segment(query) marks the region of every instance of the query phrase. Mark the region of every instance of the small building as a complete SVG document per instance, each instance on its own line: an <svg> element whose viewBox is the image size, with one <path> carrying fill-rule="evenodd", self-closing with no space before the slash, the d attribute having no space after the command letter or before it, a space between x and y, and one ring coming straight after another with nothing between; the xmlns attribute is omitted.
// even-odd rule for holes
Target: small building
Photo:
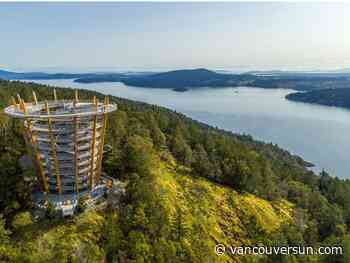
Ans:
<svg viewBox="0 0 350 263"><path fill-rule="evenodd" d="M63 205L61 206L62 216L64 217L69 216L73 216L74 214L74 210L75 210L73 205L69 204L70 205Z"/></svg>

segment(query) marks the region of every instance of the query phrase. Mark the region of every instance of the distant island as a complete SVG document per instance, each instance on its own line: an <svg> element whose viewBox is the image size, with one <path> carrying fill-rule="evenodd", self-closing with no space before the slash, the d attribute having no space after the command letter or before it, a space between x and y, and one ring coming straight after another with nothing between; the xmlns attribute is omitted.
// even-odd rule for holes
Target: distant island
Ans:
<svg viewBox="0 0 350 263"><path fill-rule="evenodd" d="M102 74L91 74L87 76L82 76L78 78L75 79L74 82L83 83L91 83L110 82L121 82L124 78L128 78L127 77L125 74L119 73L104 73L106 74L100 73Z"/></svg>
<svg viewBox="0 0 350 263"><path fill-rule="evenodd" d="M161 88L168 88L173 89L177 91L184 91L188 89L194 88L209 87L222 87L237 86L241 84L250 82L254 79L254 75L238 74L225 74L219 73L205 69L201 68L200 69L182 70L178 70L160 73L144 76L138 76L130 78L124 79L123 83L130 86L144 87Z"/></svg>
<svg viewBox="0 0 350 263"><path fill-rule="evenodd" d="M196 69L187 69L156 73L148 72L132 73L134 74L117 72L99 73L54 73L54 74L39 72L22 73L0 70L0 79L10 80L67 79L74 79L75 82L82 83L121 82L128 86L152 88L157 88L172 89L179 92L183 92L189 89L194 89L206 87L214 88L227 87L235 87L242 86L263 88L270 89L291 89L299 91L307 91L323 89L346 88L350 88L350 73L346 71L342 72L299 72L277 71L255 71L239 74L225 73L221 73L202 68Z"/></svg>
<svg viewBox="0 0 350 263"><path fill-rule="evenodd" d="M300 92L288 94L286 97L289 100L299 102L310 103L328 106L333 106L345 108L350 109L350 88L338 88L336 89L326 89L316 90L305 92Z"/></svg>

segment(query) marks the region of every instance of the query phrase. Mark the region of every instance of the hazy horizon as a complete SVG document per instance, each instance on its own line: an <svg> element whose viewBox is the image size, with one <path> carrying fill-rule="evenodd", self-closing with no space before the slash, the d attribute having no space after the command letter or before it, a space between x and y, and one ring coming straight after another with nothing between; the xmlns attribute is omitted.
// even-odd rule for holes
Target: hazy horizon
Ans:
<svg viewBox="0 0 350 263"><path fill-rule="evenodd" d="M350 3L241 3L234 3L0 3L1 31L0 68L22 71L35 70L56 71L119 71L123 70L138 71L159 71L184 68L206 68L216 70L247 71L254 70L328 70L350 68L350 53L347 48L350 44L350 36L346 31L346 25L350 24Z"/></svg>

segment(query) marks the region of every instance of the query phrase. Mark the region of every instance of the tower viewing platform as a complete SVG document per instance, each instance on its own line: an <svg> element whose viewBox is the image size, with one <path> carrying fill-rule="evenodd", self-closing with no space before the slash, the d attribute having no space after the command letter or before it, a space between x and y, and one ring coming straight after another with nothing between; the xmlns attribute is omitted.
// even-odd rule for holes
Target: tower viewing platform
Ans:
<svg viewBox="0 0 350 263"><path fill-rule="evenodd" d="M61 206L68 203L75 206L79 198L92 198L101 193L101 182L102 160L108 113L116 110L118 106L109 103L109 98L105 97L102 103L94 96L91 101L83 101L79 100L77 91L75 91L75 98L71 100L58 100L54 89L54 100L38 102L36 95L33 91L33 102L25 102L18 94L16 99L12 98L13 104L5 109L5 113L12 117L22 119L24 133L29 155L32 159L41 183L43 200L49 200L57 206Z"/></svg>

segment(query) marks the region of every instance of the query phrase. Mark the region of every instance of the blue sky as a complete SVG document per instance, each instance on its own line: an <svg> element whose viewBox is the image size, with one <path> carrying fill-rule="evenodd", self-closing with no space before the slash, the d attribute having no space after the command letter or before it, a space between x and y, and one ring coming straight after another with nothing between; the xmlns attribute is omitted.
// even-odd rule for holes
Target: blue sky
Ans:
<svg viewBox="0 0 350 263"><path fill-rule="evenodd" d="M215 69L320 69L350 68L350 34L348 29L350 24L350 3L237 3L0 3L0 68L23 70L34 70L38 69L57 70L160 70L204 67Z"/></svg>

